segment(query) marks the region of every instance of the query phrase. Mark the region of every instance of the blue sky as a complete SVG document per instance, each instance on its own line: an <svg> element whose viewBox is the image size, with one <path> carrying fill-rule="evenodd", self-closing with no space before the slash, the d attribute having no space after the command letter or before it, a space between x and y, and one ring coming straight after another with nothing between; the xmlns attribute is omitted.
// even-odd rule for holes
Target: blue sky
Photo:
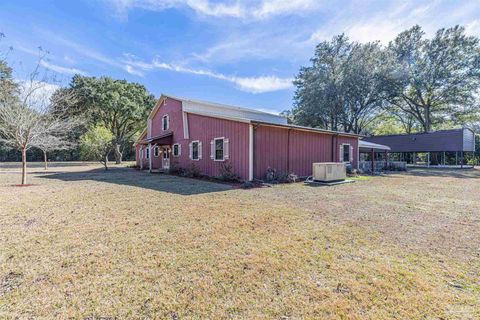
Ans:
<svg viewBox="0 0 480 320"><path fill-rule="evenodd" d="M319 0L247 0L225 1L199 0L100 0L48 1L2 0L0 4L0 31L7 37L0 41L0 50L4 52L11 46L15 49L8 54L8 61L16 70L16 77L21 79L33 68L39 56L37 46L50 51L41 64L64 86L75 73L93 76L104 75L141 83L157 96L164 93L279 112L291 107L294 88L291 81L302 65L307 65L317 43L344 32L353 40L364 42L378 40L386 44L399 32L418 23L430 35L439 28L460 24L466 27L467 33L480 36L480 1L338 1L330 2Z"/></svg>

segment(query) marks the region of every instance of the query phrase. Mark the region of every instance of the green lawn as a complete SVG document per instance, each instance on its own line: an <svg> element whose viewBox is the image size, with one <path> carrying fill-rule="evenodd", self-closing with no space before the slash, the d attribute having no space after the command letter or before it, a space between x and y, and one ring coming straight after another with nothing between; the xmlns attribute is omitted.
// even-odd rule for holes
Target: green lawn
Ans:
<svg viewBox="0 0 480 320"><path fill-rule="evenodd" d="M301 183L245 190L226 185L159 174L154 175L122 167L105 172L96 164L53 165L46 174L39 165L30 176L30 187L14 187L21 179L15 165L0 164L0 318L165 318L170 319L199 318L253 318L296 319L301 318L364 319L368 318L427 319L478 319L480 313L480 170L450 171L425 170L358 180L354 183L330 187L311 187Z"/></svg>

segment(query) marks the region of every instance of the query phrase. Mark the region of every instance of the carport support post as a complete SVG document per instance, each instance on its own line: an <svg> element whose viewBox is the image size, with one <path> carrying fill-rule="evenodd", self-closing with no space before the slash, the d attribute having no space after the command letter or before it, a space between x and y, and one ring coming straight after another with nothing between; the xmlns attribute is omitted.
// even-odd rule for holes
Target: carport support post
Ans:
<svg viewBox="0 0 480 320"><path fill-rule="evenodd" d="M446 152L444 150L442 160L443 166L445 166L445 162L446 158L445 160L446 156Z"/></svg>
<svg viewBox="0 0 480 320"><path fill-rule="evenodd" d="M428 152L427 155L427 167L430 167L430 152Z"/></svg>
<svg viewBox="0 0 480 320"><path fill-rule="evenodd" d="M149 143L148 146L148 151L149 159L148 157L149 163L149 171L151 174L152 170L152 160L151 147L151 143Z"/></svg>
<svg viewBox="0 0 480 320"><path fill-rule="evenodd" d="M388 154L386 150L385 151L384 155L385 153L385 167L388 168L388 162L389 158L388 160Z"/></svg>
<svg viewBox="0 0 480 320"><path fill-rule="evenodd" d="M464 158L464 152L462 149L461 154L461 168L463 168Z"/></svg>

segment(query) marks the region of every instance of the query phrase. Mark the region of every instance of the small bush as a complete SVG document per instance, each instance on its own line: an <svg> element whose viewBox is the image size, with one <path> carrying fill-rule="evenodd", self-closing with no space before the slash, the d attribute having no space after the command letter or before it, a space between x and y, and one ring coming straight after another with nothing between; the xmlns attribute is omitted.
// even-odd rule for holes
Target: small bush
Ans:
<svg viewBox="0 0 480 320"><path fill-rule="evenodd" d="M250 189L254 187L254 184L253 183L249 181L245 181L242 185L241 187L244 189Z"/></svg>
<svg viewBox="0 0 480 320"><path fill-rule="evenodd" d="M273 168L268 167L267 169L266 176L266 181L269 183L290 183L298 181L298 177L295 173L280 172Z"/></svg>
<svg viewBox="0 0 480 320"><path fill-rule="evenodd" d="M190 166L183 170L182 174L181 175L185 177L194 178L202 177L199 169L195 164L191 164Z"/></svg>
<svg viewBox="0 0 480 320"><path fill-rule="evenodd" d="M170 166L169 173L175 175L184 175L184 173L185 169L179 166L178 161L171 161Z"/></svg>
<svg viewBox="0 0 480 320"><path fill-rule="evenodd" d="M232 182L236 182L240 181L240 177L235 174L233 169L233 165L229 162L225 162L221 164L220 171L220 179L224 181Z"/></svg>

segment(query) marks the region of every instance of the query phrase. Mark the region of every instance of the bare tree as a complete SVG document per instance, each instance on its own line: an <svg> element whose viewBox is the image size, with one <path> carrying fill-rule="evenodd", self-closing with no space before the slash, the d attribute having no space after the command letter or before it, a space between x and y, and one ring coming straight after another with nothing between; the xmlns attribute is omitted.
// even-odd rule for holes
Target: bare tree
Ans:
<svg viewBox="0 0 480 320"><path fill-rule="evenodd" d="M35 147L39 148L45 151L66 147L68 145L67 138L69 132L79 124L79 120L53 116L49 111L52 102L50 98L52 86L45 81L47 79L38 80L39 70L39 63L27 81L21 81L17 83L18 93L12 98L4 99L0 99L0 141L22 153L22 184L27 184L27 151Z"/></svg>

